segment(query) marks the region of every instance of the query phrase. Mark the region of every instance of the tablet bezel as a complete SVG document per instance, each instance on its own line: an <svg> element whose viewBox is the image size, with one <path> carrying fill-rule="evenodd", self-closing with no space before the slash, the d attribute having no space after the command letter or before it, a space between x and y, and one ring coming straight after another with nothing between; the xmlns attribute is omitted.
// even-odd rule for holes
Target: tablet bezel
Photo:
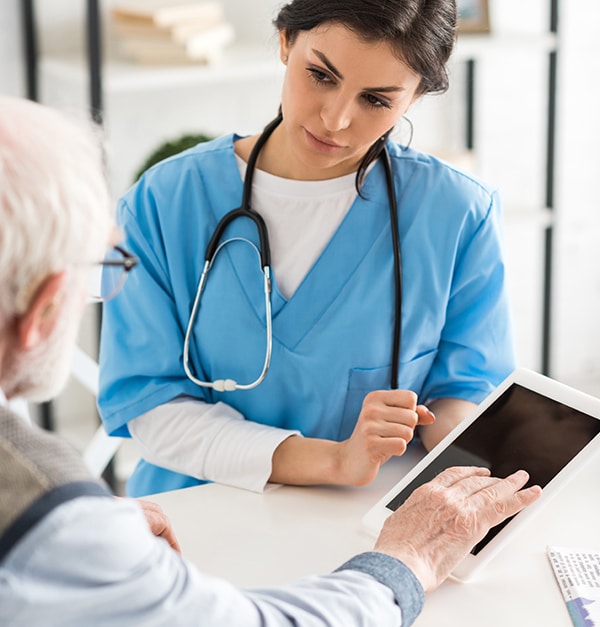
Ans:
<svg viewBox="0 0 600 627"><path fill-rule="evenodd" d="M600 400L594 397L531 370L521 368L514 371L449 434L385 494L365 515L362 522L367 531L375 535L379 533L384 521L393 512L385 506L412 481L436 458L491 405L512 385L516 384L600 420ZM500 549L517 529L537 512L565 483L571 479L600 448L600 434L598 434L571 459L543 489L542 496L533 504L518 514L503 528L475 555L469 553L451 574L453 578L464 581L474 578L477 573Z"/></svg>

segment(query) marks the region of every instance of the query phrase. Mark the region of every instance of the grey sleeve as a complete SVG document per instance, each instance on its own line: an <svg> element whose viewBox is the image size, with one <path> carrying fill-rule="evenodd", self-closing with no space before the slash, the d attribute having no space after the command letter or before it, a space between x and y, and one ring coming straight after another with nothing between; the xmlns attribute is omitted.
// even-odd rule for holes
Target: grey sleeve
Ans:
<svg viewBox="0 0 600 627"><path fill-rule="evenodd" d="M366 552L354 557L338 568L336 572L348 569L359 571L370 575L391 589L402 613L402 626L406 627L412 624L422 610L424 602L424 593L423 588L410 569L399 560L378 552Z"/></svg>

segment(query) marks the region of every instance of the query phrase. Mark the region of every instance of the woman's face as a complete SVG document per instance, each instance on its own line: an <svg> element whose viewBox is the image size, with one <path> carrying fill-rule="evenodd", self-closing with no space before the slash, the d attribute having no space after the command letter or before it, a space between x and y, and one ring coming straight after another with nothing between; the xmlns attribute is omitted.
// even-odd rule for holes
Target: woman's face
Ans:
<svg viewBox="0 0 600 627"><path fill-rule="evenodd" d="M340 24L326 24L309 31L301 31L291 46L282 32L280 35L281 58L288 64L282 94L283 123L277 133L279 174L288 178L315 180L327 179L354 172L369 147L402 117L416 98L421 77L395 56L388 44L367 42Z"/></svg>

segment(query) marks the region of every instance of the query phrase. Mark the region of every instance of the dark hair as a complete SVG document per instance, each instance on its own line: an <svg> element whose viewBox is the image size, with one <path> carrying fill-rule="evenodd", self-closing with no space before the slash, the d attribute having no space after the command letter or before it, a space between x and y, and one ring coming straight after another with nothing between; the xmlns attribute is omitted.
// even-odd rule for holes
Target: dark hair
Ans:
<svg viewBox="0 0 600 627"><path fill-rule="evenodd" d="M401 60L422 78L417 92L421 95L428 93L442 93L448 89L448 76L446 66L453 49L456 37L457 10L455 0L293 0L282 7L273 23L278 30L285 32L289 42L293 44L300 31L307 31L326 23L342 24L367 41L387 42ZM392 129L373 144L363 159L357 173L357 189L361 184L369 164L379 156Z"/></svg>

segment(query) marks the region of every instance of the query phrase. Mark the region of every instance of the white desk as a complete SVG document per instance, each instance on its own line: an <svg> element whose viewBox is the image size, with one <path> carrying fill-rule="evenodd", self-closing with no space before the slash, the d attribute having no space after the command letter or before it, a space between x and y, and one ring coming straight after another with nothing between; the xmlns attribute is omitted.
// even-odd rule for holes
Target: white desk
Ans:
<svg viewBox="0 0 600 627"><path fill-rule="evenodd" d="M185 555L203 571L222 577L240 586L247 587L281 584L304 575L331 571L351 556L372 547L373 541L361 528L360 518L423 454L422 449L414 448L404 457L386 463L374 484L363 488L316 487L312 488L278 487L261 495L214 484L152 496L171 518ZM418 627L522 627L571 627L571 622L545 553L547 544L600 548L600 456L597 456L535 516L521 526L511 543L484 568L477 580L464 584L449 580L427 597L423 613L414 624Z"/></svg>

